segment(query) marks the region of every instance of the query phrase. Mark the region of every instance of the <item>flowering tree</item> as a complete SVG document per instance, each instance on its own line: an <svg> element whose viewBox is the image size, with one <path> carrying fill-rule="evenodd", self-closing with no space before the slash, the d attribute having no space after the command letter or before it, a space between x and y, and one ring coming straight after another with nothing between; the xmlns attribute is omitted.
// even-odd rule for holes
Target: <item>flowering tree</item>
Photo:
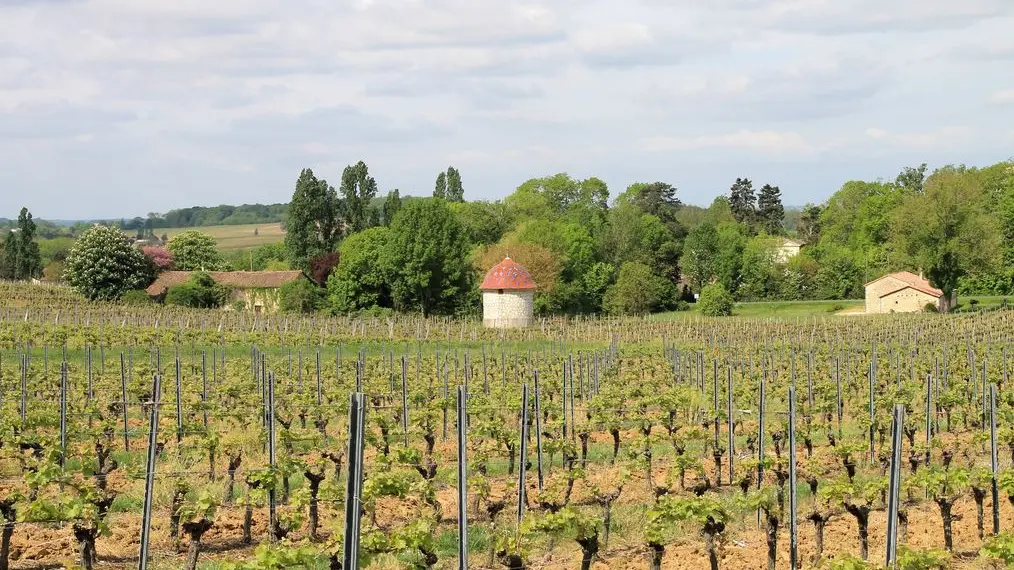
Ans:
<svg viewBox="0 0 1014 570"><path fill-rule="evenodd" d="M150 259L157 271L166 271L172 268L174 260L173 254L165 248L158 246L146 246L141 249L142 253Z"/></svg>

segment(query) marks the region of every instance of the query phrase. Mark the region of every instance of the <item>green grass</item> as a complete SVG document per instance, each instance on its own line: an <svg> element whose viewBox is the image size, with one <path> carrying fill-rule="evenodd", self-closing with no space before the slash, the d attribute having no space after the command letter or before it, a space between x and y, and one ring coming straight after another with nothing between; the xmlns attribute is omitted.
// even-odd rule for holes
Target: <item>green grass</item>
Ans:
<svg viewBox="0 0 1014 570"><path fill-rule="evenodd" d="M791 318L832 315L842 310L854 310L863 308L863 300L838 300L836 301L781 301L747 302L737 303L734 309L734 315L742 317L767 318L775 317L782 318ZM687 311L663 313L653 316L659 319L672 319L691 318L701 316L695 305L691 305L691 309Z"/></svg>
<svg viewBox="0 0 1014 570"><path fill-rule="evenodd" d="M184 231L191 230L201 231L215 238L218 248L224 252L255 248L262 245L283 241L285 233L282 229L280 223L267 223L265 224L231 225L180 228L155 229L155 234L160 235L165 234L170 238ZM257 229L257 235L253 234Z"/></svg>

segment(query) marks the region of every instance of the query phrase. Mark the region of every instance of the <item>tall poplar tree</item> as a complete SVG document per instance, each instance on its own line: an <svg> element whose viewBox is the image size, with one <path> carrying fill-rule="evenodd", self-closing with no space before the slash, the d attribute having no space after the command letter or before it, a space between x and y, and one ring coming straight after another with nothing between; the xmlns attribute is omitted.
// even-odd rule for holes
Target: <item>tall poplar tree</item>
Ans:
<svg viewBox="0 0 1014 570"><path fill-rule="evenodd" d="M301 170L288 210L286 227L285 246L292 267L308 270L310 259L334 251L341 234L338 215L339 211L339 201L334 188L328 185L327 181L316 177L310 168Z"/></svg>
<svg viewBox="0 0 1014 570"><path fill-rule="evenodd" d="M441 171L437 176L433 193L433 197L437 198L446 199L447 195L447 179L446 172Z"/></svg>
<svg viewBox="0 0 1014 570"><path fill-rule="evenodd" d="M42 271L41 257L38 244L35 240L36 226L28 209L23 207L19 214L17 229L10 232L6 238L3 250L3 275L16 280L27 280L40 276Z"/></svg>
<svg viewBox="0 0 1014 570"><path fill-rule="evenodd" d="M374 178L369 175L368 167L362 160L354 165L347 166L343 171L340 189L342 197L341 204L343 227L342 235L347 235L361 231L370 226L370 219L368 210L371 200L377 195L377 184Z"/></svg>
<svg viewBox="0 0 1014 570"><path fill-rule="evenodd" d="M447 200L454 202L463 202L464 200L461 176L458 170L452 166L447 168L446 179L447 186L446 195Z"/></svg>

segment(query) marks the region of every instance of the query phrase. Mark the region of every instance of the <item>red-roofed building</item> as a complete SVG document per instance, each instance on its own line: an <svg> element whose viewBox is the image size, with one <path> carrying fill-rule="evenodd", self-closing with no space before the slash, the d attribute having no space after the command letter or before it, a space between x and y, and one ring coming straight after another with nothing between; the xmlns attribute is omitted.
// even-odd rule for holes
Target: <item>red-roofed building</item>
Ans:
<svg viewBox="0 0 1014 570"><path fill-rule="evenodd" d="M483 300L483 322L486 327L495 328L514 328L529 326L533 319L534 293L537 287L528 270L507 256L505 259L490 269L486 274L480 288Z"/></svg>
<svg viewBox="0 0 1014 570"><path fill-rule="evenodd" d="M945 312L953 308L956 300L952 297L949 301L943 291L934 287L923 276L905 271L885 275L865 285L866 313L871 314L876 314L924 311L927 305L931 305L941 312Z"/></svg>

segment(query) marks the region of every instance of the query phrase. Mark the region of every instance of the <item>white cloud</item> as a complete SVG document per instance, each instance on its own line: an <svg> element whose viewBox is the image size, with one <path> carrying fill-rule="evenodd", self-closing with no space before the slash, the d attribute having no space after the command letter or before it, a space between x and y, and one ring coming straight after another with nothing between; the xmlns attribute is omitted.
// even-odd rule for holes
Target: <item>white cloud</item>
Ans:
<svg viewBox="0 0 1014 570"><path fill-rule="evenodd" d="M675 152L705 149L718 149L743 150L764 155L806 155L821 151L821 147L810 142L802 135L796 132L758 131L741 130L737 132L719 135L705 135L689 138L659 136L646 138L641 141L643 150L655 152Z"/></svg>
<svg viewBox="0 0 1014 570"><path fill-rule="evenodd" d="M994 93L990 98L991 102L998 103L1014 103L1014 89L1010 89L1006 90L1000 91Z"/></svg>
<svg viewBox="0 0 1014 570"><path fill-rule="evenodd" d="M435 172L453 163L462 167L469 198L503 196L528 177L559 171L601 176L617 191L634 179L652 178L705 189L697 201L705 203L728 183L728 164L764 170L790 195L797 184L803 201L818 201L844 179L866 175L885 147L900 164L994 160L995 124L1014 124L1014 105L982 105L982 101L1009 103L1014 9L1008 0L854 0L630 0L535 0L519 3L483 0L296 0L282 4L267 0L140 2L134 0L0 1L0 217L19 208L22 197L31 196L41 217L122 216L195 204L286 200L300 168L309 165L336 179L343 164L366 159L382 187L427 194ZM818 174L803 176L801 168L769 167L771 157L779 164L803 158Z"/></svg>

